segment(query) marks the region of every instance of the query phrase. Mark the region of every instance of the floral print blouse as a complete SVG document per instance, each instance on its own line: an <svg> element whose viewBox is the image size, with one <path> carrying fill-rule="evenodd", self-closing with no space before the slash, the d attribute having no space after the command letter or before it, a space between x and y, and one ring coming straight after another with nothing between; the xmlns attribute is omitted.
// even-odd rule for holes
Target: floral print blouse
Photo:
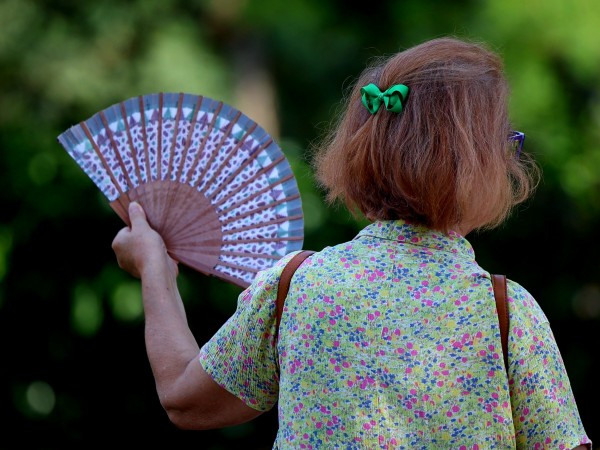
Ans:
<svg viewBox="0 0 600 450"><path fill-rule="evenodd" d="M444 234L402 221L382 221L368 225L354 240L316 252L303 263L293 277L276 340L276 296L278 280L290 253L272 268L259 273L252 285L240 294L236 312L200 351L199 361L217 383L255 409L265 411L278 404L279 428L274 448L285 449L433 449L570 449L590 442L583 427L559 350L545 315L530 294L514 281L507 282L510 321L508 378L505 370L497 316L490 275L476 263L473 249L467 240L456 233Z"/></svg>

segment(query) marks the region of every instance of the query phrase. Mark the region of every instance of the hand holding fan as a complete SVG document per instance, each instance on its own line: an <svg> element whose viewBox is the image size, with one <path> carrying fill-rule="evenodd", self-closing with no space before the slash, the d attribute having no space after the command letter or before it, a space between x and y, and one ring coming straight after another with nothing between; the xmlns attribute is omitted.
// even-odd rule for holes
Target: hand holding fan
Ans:
<svg viewBox="0 0 600 450"><path fill-rule="evenodd" d="M303 213L297 184L287 159L274 141L261 127L235 108L206 97L182 93L161 93L135 97L107 108L61 134L57 139L76 162L107 198L111 206L125 223L129 224L127 209L131 201L138 201L145 210L150 225L161 234L171 256L178 261L205 274L214 276L242 287L248 286L258 271L268 268L289 252L301 249L303 242Z"/></svg>

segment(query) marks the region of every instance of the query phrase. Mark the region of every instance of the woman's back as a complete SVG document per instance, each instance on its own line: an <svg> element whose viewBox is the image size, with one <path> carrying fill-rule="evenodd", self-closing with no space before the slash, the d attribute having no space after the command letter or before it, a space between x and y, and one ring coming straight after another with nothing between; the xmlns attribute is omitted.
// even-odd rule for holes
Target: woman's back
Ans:
<svg viewBox="0 0 600 450"><path fill-rule="evenodd" d="M515 437L507 374L504 366L498 322L489 274L475 262L473 251L467 240L455 233L448 235L400 221L388 221L371 224L351 242L328 248L314 255L295 275L282 319L279 349L281 353L280 408L280 446L293 443L295 448L337 448L464 448L515 448ZM517 428L528 443L535 442L536 432L545 439L561 437L572 412L567 408L551 421L556 430L540 424L523 423L531 417L517 417ZM512 320L518 329L544 324L547 320L535 302L523 288L511 282L511 301L529 302ZM532 381L516 364L510 375L522 385ZM511 343L511 359L522 360L530 350ZM567 391L554 393L560 396L570 395L566 375L552 372L547 376L558 377ZM536 382L547 378L541 367ZM518 386L513 388L513 395L525 395ZM533 402L529 409L533 419Z"/></svg>

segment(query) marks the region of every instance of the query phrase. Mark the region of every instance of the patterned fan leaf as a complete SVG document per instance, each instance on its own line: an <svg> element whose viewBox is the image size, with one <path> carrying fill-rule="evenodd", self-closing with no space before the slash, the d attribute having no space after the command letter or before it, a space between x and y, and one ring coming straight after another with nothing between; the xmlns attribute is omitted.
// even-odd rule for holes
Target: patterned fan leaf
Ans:
<svg viewBox="0 0 600 450"><path fill-rule="evenodd" d="M163 236L169 253L177 260L197 270L243 287L248 286L258 271L268 268L289 252L301 249L303 242L303 215L301 201L296 181L285 155L265 130L237 109L207 97L183 93L159 93L132 98L107 108L61 134L58 140L80 167L101 191L121 218L128 224L127 208L130 201L137 201L144 207L150 224Z"/></svg>

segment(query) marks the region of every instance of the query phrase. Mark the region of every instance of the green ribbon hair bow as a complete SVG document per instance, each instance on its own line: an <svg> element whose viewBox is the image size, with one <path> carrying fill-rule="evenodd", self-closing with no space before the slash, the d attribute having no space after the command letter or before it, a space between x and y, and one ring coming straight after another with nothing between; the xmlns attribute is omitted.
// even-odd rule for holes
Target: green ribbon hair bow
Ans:
<svg viewBox="0 0 600 450"><path fill-rule="evenodd" d="M363 104L371 114L375 114L379 109L382 103L385 105L386 110L397 113L401 113L403 108L403 104L406 100L409 90L408 86L401 84L393 85L382 93L375 84L371 83L361 88L362 100Z"/></svg>

